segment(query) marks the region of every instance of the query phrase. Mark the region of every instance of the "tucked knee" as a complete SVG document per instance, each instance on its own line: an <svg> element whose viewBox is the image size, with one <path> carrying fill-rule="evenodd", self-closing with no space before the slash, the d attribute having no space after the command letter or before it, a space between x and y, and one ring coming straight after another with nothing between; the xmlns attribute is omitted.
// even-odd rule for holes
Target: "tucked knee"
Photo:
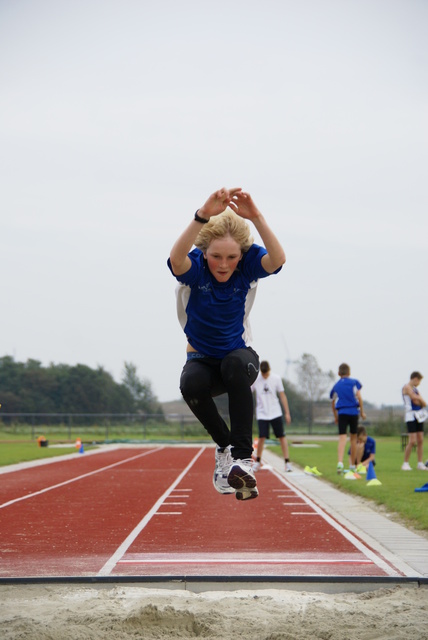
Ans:
<svg viewBox="0 0 428 640"><path fill-rule="evenodd" d="M248 373L245 367L239 358L231 356L224 359L221 370L223 379L226 384L239 381L239 380L248 378Z"/></svg>
<svg viewBox="0 0 428 640"><path fill-rule="evenodd" d="M198 377L184 376L180 383L180 390L184 399L189 404L197 405L198 399L206 392L205 388Z"/></svg>

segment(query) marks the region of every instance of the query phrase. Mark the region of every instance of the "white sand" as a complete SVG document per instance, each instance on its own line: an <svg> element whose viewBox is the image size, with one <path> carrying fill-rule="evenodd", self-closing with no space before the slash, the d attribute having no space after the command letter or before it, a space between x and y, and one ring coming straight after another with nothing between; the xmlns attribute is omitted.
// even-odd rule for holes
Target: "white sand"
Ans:
<svg viewBox="0 0 428 640"><path fill-rule="evenodd" d="M358 593L327 594L323 593L272 589L267 590L213 591L198 593L182 590L153 589L126 585L105 587L53 585L9 586L0 586L0 639L5 640L103 640L204 638L217 640L428 640L428 587L396 586Z"/></svg>

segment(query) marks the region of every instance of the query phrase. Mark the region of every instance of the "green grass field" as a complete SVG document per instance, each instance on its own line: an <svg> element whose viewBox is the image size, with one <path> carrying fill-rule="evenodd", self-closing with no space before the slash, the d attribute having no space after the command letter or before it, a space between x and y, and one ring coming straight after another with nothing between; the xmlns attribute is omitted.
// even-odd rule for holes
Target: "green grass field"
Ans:
<svg viewBox="0 0 428 640"><path fill-rule="evenodd" d="M3 466L16 463L59 456L71 453L76 453L77 456L78 454L76 447L72 445L65 447L57 448L43 447L39 447L36 442L16 442L10 443L0 442L0 466Z"/></svg>
<svg viewBox="0 0 428 640"><path fill-rule="evenodd" d="M407 472L401 470L401 465L403 461L403 455L400 438L392 437L376 438L376 463L375 470L376 476L382 485L368 486L364 476L359 480L355 481L345 480L343 476L336 473L337 455L337 441L329 441L315 440L305 444L319 445L315 447L293 446L293 437L289 438L291 461L303 467L307 465L311 467L316 466L322 474L322 479L331 483L343 491L373 500L376 504L384 506L388 513L394 513L401 517L407 524L417 529L428 530L428 493L416 493L414 489L428 483L428 471L416 471L416 453L412 452L410 463L414 470ZM281 456L280 446L271 446L271 450ZM344 466L347 468L347 458Z"/></svg>

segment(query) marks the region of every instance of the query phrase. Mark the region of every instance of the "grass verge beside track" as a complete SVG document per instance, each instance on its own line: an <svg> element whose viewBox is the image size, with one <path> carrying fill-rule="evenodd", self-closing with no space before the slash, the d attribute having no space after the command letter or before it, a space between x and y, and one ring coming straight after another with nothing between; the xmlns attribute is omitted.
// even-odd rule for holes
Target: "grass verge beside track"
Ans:
<svg viewBox="0 0 428 640"><path fill-rule="evenodd" d="M75 445L60 447L40 447L36 442L0 442L0 466L41 459L55 457L77 452Z"/></svg>
<svg viewBox="0 0 428 640"><path fill-rule="evenodd" d="M419 493L414 490L428 482L428 471L416 471L416 453L412 452L410 461L413 471L401 471L403 456L400 438L394 437L376 438L376 459L375 474L381 485L368 486L364 475L358 480L347 480L336 472L337 456L337 442L331 441L315 440L308 442L297 443L295 438L291 435L288 439L290 447L290 457L291 461L303 467L307 465L311 467L316 466L322 474L322 479L326 480L341 490L371 500L403 518L408 525L420 530L428 531L428 492ZM281 455L280 446L274 446L269 448L276 454ZM349 467L347 455L344 462L345 468Z"/></svg>

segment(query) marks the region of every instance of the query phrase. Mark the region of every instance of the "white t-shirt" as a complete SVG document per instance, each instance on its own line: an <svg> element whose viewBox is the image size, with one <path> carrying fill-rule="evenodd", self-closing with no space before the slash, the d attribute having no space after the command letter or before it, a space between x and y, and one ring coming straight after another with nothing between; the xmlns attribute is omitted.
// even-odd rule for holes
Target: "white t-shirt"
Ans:
<svg viewBox="0 0 428 640"><path fill-rule="evenodd" d="M278 396L279 393L284 391L283 383L280 376L271 372L267 378L264 378L260 372L256 380L251 387L251 389L256 395L256 419L269 420L282 416L282 411L280 402Z"/></svg>

